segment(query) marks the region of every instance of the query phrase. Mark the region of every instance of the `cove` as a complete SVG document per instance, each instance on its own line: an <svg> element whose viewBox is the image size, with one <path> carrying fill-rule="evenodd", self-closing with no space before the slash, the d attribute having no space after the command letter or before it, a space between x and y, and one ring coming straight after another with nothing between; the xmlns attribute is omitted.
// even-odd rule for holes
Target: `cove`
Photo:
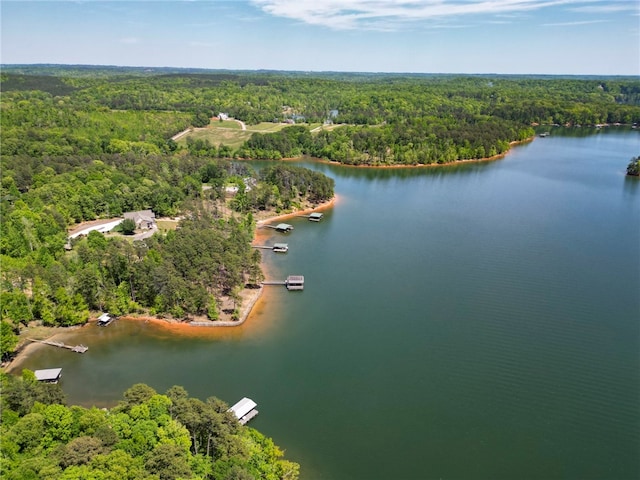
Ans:
<svg viewBox="0 0 640 480"><path fill-rule="evenodd" d="M335 177L339 200L318 224L301 218L290 220L296 229L287 236L274 232L269 240L289 243L288 255L263 254L267 276L305 275L305 291L296 293L270 286L246 326L202 336L179 336L143 322L116 322L105 329L89 325L73 334L68 343L83 343L91 348L84 356L44 346L21 365L30 369L63 367L63 387L72 403L105 405L115 403L125 388L141 381L162 392L177 383L196 397L218 396L231 404L247 395L259 404L260 415L250 423L287 450L287 457L302 464L302 479L553 479L639 478L640 437L640 325L640 181L624 176L628 160L640 153L640 132L628 129L595 131L557 129L548 137L515 147L503 160L421 169L365 169L302 161L298 163Z"/></svg>

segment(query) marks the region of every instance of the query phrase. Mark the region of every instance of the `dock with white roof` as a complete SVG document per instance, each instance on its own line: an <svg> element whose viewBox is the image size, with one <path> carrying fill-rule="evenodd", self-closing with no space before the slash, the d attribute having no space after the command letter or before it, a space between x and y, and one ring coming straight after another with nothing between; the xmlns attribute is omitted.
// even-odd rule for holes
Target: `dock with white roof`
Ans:
<svg viewBox="0 0 640 480"><path fill-rule="evenodd" d="M228 409L228 411L233 413L236 417L240 424L244 425L253 418L258 415L257 404L252 400L246 397L245 397Z"/></svg>
<svg viewBox="0 0 640 480"><path fill-rule="evenodd" d="M58 383L61 377L62 368L53 368L49 369L34 370L34 374L37 381L49 383Z"/></svg>

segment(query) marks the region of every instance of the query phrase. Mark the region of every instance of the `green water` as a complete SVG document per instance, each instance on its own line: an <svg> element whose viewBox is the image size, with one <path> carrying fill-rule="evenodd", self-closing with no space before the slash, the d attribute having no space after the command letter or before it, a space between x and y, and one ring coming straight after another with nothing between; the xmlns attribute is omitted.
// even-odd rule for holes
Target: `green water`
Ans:
<svg viewBox="0 0 640 480"><path fill-rule="evenodd" d="M580 137L558 129L551 136L514 149L503 161L433 169L367 170L300 162L335 177L339 202L318 224L295 218L295 231L285 237L274 232L272 241L288 241L288 255L265 254L268 270L275 276L305 274L305 292L291 293L273 286L255 322L263 326L213 339L174 338L143 323L118 322L106 328L86 327L76 337L91 347L86 355L45 347L23 364L30 368L63 367L63 385L72 402L107 404L114 401L134 382L145 382L162 391L177 383L199 398L215 395L231 403L246 395L258 402L260 415L251 423L286 449L288 458L302 463L303 479L630 479L640 478L640 181L624 177L627 161L640 153L640 132L618 129Z"/></svg>

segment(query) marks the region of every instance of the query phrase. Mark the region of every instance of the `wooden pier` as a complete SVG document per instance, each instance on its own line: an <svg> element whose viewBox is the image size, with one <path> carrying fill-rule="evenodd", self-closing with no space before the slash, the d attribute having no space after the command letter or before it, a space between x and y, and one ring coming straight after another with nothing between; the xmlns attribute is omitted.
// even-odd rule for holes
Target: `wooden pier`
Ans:
<svg viewBox="0 0 640 480"><path fill-rule="evenodd" d="M56 347L68 349L74 352L79 353L84 353L88 351L88 347L83 345L79 345L73 346L64 344L63 342L59 342L47 340L27 339L30 341Z"/></svg>

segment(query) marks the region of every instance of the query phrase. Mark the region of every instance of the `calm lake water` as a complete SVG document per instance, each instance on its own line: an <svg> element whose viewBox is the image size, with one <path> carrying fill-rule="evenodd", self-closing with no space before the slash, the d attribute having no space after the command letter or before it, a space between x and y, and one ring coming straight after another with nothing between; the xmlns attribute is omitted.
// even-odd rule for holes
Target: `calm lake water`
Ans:
<svg viewBox="0 0 640 480"><path fill-rule="evenodd" d="M132 383L146 382L161 392L178 383L196 397L218 396L231 404L246 395L258 402L260 414L252 423L302 465L303 479L631 479L640 478L640 181L625 177L626 163L640 152L640 131L614 129L593 134L556 130L550 136L516 148L503 160L443 168L373 170L300 162L335 178L339 201L320 224L294 218L295 231L285 237L274 232L271 241L289 242L288 255L263 254L270 277L305 274L305 292L291 292L271 286L253 319L245 327L206 338L177 337L142 322L117 322L106 328L84 327L75 338L91 348L84 356L45 346L23 364L28 368L63 367L63 386L72 402L103 405L115 402Z"/></svg>

